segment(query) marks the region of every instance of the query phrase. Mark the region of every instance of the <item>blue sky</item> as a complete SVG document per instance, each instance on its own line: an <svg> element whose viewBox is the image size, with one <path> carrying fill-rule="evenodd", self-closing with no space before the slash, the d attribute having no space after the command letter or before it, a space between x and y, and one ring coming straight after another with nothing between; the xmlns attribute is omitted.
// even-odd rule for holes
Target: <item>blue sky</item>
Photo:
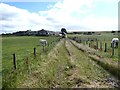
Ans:
<svg viewBox="0 0 120 90"><path fill-rule="evenodd" d="M0 10L2 17L0 22L2 27L2 29L0 32L1 33L9 32L22 31L29 29L33 30L33 31L42 29L43 28L49 30L56 31L60 31L61 28L64 27L69 31L106 31L117 30L118 24L118 1L120 0L61 0L63 1L49 2L8 2L4 2L0 3Z"/></svg>
<svg viewBox="0 0 120 90"><path fill-rule="evenodd" d="M50 5L53 5L57 2L5 2L5 3L10 5L13 6L18 7L16 8L26 9L31 12L36 12L41 11L48 10Z"/></svg>
<svg viewBox="0 0 120 90"><path fill-rule="evenodd" d="M118 14L118 5L117 4L113 4L101 3L97 3L96 5L98 6L94 9L93 9L92 13L96 13L98 17L99 16L105 16L116 17Z"/></svg>

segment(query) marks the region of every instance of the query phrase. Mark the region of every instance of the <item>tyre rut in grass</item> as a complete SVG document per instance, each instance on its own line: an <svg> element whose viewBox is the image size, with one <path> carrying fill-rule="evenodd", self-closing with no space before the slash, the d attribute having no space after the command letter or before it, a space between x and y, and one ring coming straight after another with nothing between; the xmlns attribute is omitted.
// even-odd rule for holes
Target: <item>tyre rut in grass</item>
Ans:
<svg viewBox="0 0 120 90"><path fill-rule="evenodd" d="M97 65L84 53L79 50L70 43L69 40L62 39L51 51L48 55L44 56L42 56L42 61L41 59L40 65L37 70L32 71L31 75L28 78L28 80L26 80L22 86L32 88L58 88L56 87L68 88L72 87L74 88L79 87L83 88L84 87L111 87L105 81L106 78L103 77L107 77L109 74L102 69L102 68Z"/></svg>
<svg viewBox="0 0 120 90"><path fill-rule="evenodd" d="M75 68L79 70L76 72L79 72L77 76L79 76L76 78L81 79L81 83L80 81L81 85L78 87L89 87L87 88L92 87L99 87L97 88L104 87L113 87L109 85L110 84L106 82L106 80L109 75L109 73L107 72L93 61L86 55L87 54L79 50L68 40L66 40L66 47L68 52L71 53L71 56L69 56L73 59L71 59L72 63L73 64L77 67Z"/></svg>

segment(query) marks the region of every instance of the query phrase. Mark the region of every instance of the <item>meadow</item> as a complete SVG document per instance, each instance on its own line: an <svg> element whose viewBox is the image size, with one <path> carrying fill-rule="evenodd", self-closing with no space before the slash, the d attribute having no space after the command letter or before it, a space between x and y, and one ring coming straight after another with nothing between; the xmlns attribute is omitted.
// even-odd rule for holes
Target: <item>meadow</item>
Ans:
<svg viewBox="0 0 120 90"><path fill-rule="evenodd" d="M18 36L6 37L2 37L2 78L2 82L3 88L52 88L61 87L65 88L72 87L89 87L103 87L101 88L108 87L114 87L113 83L111 86L111 82L114 83L114 81L109 82L108 79L112 77L111 73L112 71L112 74L118 70L113 68L111 72L108 71L109 66L108 62L110 62L110 65L114 64L117 65L118 57L118 48L115 48L115 54L112 58L111 55L111 49L112 51L111 44L111 39L114 37L118 37L118 35L114 35L111 33L103 33L100 35L91 35L73 34L69 34L68 37L71 38L77 37L76 41L72 41L68 38L60 40L60 37L50 36L46 37L36 36ZM89 47L89 44L86 44L85 40L89 39L87 38L93 38L98 40L98 44L102 41L103 46L103 50L101 51L98 49L94 49L93 51L93 48ZM92 57L92 52L93 54L95 50L95 54L96 56L98 54L102 56L102 60L104 64L97 63L96 61L100 61ZM43 46L40 46L39 39L45 39L48 41L49 45L45 46L45 48L43 51ZM17 69L14 69L13 64L13 56L14 52L16 55ZM104 45L105 41L107 44L107 52L104 52ZM83 43L75 42L81 38ZM34 57L34 48L36 48L36 57ZM81 49L77 48L82 45ZM86 52L90 51L91 53L89 53ZM97 47L100 48L100 45ZM115 78L115 82L117 81ZM81 50L84 49L84 51Z"/></svg>
<svg viewBox="0 0 120 90"><path fill-rule="evenodd" d="M14 36L12 37L3 37L2 40L2 69L3 87L16 87L19 82L23 81L28 73L26 72L31 69L29 69L29 68L33 69L37 67L36 64L39 59L40 62L41 58L40 56L48 53L54 46L59 40L59 37L47 37L31 36ZM43 51L43 46L40 46L39 39L44 39L48 40L49 46L47 46L45 47L45 51ZM14 52L16 54L17 70L14 70L13 65L13 56ZM33 54L34 52L34 48L36 48L36 57L35 59ZM25 60L28 60L30 67L27 66L25 62L27 61Z"/></svg>

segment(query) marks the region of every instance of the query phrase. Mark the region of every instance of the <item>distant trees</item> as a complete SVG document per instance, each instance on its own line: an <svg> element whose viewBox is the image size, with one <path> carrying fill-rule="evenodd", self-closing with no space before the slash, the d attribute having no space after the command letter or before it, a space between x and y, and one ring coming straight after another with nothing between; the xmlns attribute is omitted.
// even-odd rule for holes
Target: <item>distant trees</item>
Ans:
<svg viewBox="0 0 120 90"><path fill-rule="evenodd" d="M113 33L115 33L115 31L110 32Z"/></svg>
<svg viewBox="0 0 120 90"><path fill-rule="evenodd" d="M67 30L65 28L61 28L61 33L63 38L67 37L67 36L66 33L67 35Z"/></svg>

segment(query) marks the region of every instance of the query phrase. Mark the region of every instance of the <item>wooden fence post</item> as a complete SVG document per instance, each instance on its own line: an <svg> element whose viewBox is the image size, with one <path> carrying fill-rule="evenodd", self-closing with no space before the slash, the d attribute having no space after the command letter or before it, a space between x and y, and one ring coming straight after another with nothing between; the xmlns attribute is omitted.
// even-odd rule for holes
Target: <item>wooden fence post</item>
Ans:
<svg viewBox="0 0 120 90"><path fill-rule="evenodd" d="M102 50L102 42L100 42L100 50Z"/></svg>
<svg viewBox="0 0 120 90"><path fill-rule="evenodd" d="M104 52L107 52L107 43L105 43L105 48Z"/></svg>
<svg viewBox="0 0 120 90"><path fill-rule="evenodd" d="M114 56L114 43L112 43L112 56Z"/></svg>
<svg viewBox="0 0 120 90"><path fill-rule="evenodd" d="M14 69L16 69L16 56L14 52L13 57L13 61Z"/></svg>
<svg viewBox="0 0 120 90"><path fill-rule="evenodd" d="M36 58L36 48L34 48L34 58Z"/></svg>

